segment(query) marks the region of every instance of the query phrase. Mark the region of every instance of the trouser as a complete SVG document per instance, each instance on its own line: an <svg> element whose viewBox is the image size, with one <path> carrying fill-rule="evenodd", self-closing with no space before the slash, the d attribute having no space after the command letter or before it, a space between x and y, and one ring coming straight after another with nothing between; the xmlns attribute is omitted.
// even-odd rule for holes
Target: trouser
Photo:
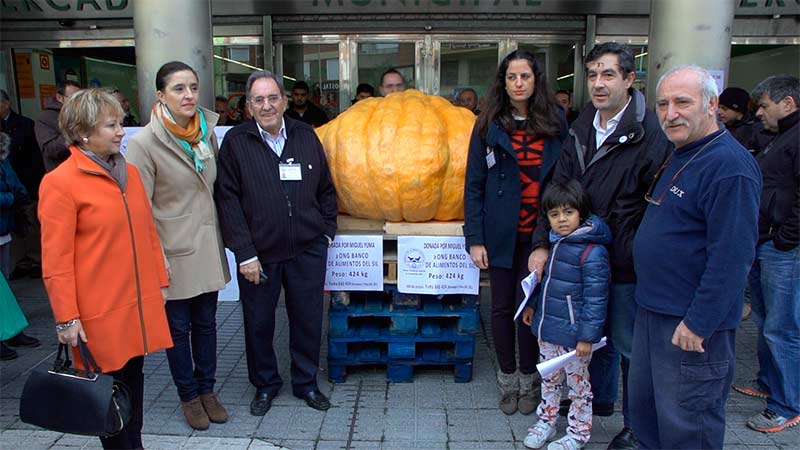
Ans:
<svg viewBox="0 0 800 450"><path fill-rule="evenodd" d="M0 272L4 277L8 278L11 272L11 246L13 241L0 245Z"/></svg>
<svg viewBox="0 0 800 450"><path fill-rule="evenodd" d="M285 301L289 324L292 387L295 394L301 395L317 387L317 377L322 330L323 294L328 242L324 235L320 235L307 250L291 259L277 263L267 264L262 268L268 278L267 283L257 285L250 282L239 273L238 280L242 303L245 333L245 342L249 379L259 393L276 392L282 385L273 344L275 325L275 312L282 286L285 293Z"/></svg>
<svg viewBox="0 0 800 450"><path fill-rule="evenodd" d="M594 352L589 368L593 393L595 402L599 404L615 404L618 394L618 385L621 365L623 388L623 400L622 407L624 426L630 427L629 417L628 392L627 388L632 347L634 325L637 307L635 300L635 284L621 283L612 283L609 292L608 312L606 318L605 327L608 345Z"/></svg>
<svg viewBox="0 0 800 450"><path fill-rule="evenodd" d="M214 389L217 358L216 353L216 323L215 319L218 292L208 292L189 299L171 300L167 301L165 307L171 335L174 346L166 350L169 367L181 401L188 402L201 395L211 393Z"/></svg>
<svg viewBox="0 0 800 450"><path fill-rule="evenodd" d="M591 436L592 420L592 394L588 368L592 355L582 357L578 357L559 370L542 379L541 402L536 411L538 418L555 428L557 422L562 387L565 381L569 389L569 396L571 403L568 418L567 434L577 441L583 443L588 442ZM539 340L540 361L546 361L574 350L563 346L552 344Z"/></svg>
<svg viewBox="0 0 800 450"><path fill-rule="evenodd" d="M14 241L14 253L16 257L15 267L26 271L35 268L41 268L41 234L40 225L37 214L38 199L30 204L26 205L24 212L29 226L28 226L24 236L15 236Z"/></svg>
<svg viewBox="0 0 800 450"><path fill-rule="evenodd" d="M522 373L529 374L536 372L539 350L537 340L528 326L521 323L517 324L513 319L517 308L524 296L520 283L529 273L528 266L528 259L530 252L530 243L516 243L513 259L512 269L489 267L489 273L491 289L491 312L492 334L499 367L503 373L513 373L517 369L515 341L519 341L519 368Z"/></svg>
<svg viewBox="0 0 800 450"><path fill-rule="evenodd" d="M719 330L703 341L704 353L684 351L671 343L672 335L683 318L659 314L640 307L637 313L629 378L631 425L639 440L641 449L721 449L724 443L725 427L725 407L735 370L735 330Z"/></svg>
<svg viewBox="0 0 800 450"><path fill-rule="evenodd" d="M100 438L102 445L104 449L139 449L143 448L141 432L143 425L143 413L144 379L143 370L144 360L144 356L138 356L130 359L123 368L107 373L117 380L125 384L129 388L132 411L132 415L128 424L123 428L121 432L111 437L105 438Z"/></svg>
<svg viewBox="0 0 800 450"><path fill-rule="evenodd" d="M783 417L792 418L800 415L800 246L786 252L775 249L773 242L769 241L758 246L755 262L750 274L750 282L752 317L759 330L757 353L759 364L758 383L770 393L766 406Z"/></svg>

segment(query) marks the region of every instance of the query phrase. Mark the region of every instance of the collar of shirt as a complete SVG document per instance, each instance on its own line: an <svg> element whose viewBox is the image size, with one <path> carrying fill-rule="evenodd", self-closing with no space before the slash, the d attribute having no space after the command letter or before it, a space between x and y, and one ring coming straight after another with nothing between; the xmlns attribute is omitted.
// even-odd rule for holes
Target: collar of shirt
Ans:
<svg viewBox="0 0 800 450"><path fill-rule="evenodd" d="M629 99L625 106L613 117L607 121L606 128L604 131L601 126L600 110L596 111L594 118L593 125L596 132L596 148L600 149L607 137L613 134L622 116L630 104L632 97L629 97Z"/></svg>
<svg viewBox="0 0 800 450"><path fill-rule="evenodd" d="M263 129L257 121L255 121L260 135L266 139L269 145L280 159L282 152L287 137L284 118L281 116L281 126L277 135L275 136Z"/></svg>

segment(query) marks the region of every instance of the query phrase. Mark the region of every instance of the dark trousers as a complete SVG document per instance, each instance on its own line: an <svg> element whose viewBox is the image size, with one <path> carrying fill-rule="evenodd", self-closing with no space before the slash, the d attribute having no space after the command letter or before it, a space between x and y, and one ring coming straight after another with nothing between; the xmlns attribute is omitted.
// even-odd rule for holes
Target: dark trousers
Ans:
<svg viewBox="0 0 800 450"><path fill-rule="evenodd" d="M724 443L725 427L725 407L735 370L735 330L719 330L703 341L705 353L685 352L671 343L673 333L682 318L655 313L639 307L636 318L629 381L631 423L643 449L721 449Z"/></svg>
<svg viewBox="0 0 800 450"><path fill-rule="evenodd" d="M238 278L243 311L246 351L249 379L259 392L276 392L282 385L273 344L275 325L275 312L282 286L285 293L285 301L289 323L289 340L291 359L291 376L293 392L299 396L317 387L317 377L322 330L323 294L328 242L322 234L308 249L290 260L264 265L263 269L268 278L266 284L252 284L239 273Z"/></svg>
<svg viewBox="0 0 800 450"><path fill-rule="evenodd" d="M128 387L131 395L132 416L128 424L116 435L106 438L100 438L102 445L104 449L139 449L143 448L141 432L143 425L143 413L144 379L143 370L144 360L143 356L131 358L122 369L116 371L108 372L115 380L120 381Z"/></svg>
<svg viewBox="0 0 800 450"><path fill-rule="evenodd" d="M171 300L166 302L166 313L174 346L166 350L170 371L181 401L188 402L201 395L211 393L214 389L217 358L216 353L216 324L215 317L217 305L218 292L209 292L189 299Z"/></svg>
<svg viewBox="0 0 800 450"><path fill-rule="evenodd" d="M519 341L519 368L522 373L529 374L536 372L536 367L539 357L539 349L537 340L528 326L522 324L521 319L517 325L513 319L517 308L524 296L520 283L530 272L528 268L528 258L530 254L530 243L516 243L513 259L513 265L512 269L489 267L489 273L491 288L491 319L494 344L500 370L504 373L512 373L517 369L515 341Z"/></svg>

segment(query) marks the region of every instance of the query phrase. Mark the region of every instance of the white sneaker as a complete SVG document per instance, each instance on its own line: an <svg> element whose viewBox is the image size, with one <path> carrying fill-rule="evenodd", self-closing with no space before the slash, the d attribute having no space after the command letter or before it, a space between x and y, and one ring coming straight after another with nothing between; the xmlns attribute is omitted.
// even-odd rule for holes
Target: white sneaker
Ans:
<svg viewBox="0 0 800 450"><path fill-rule="evenodd" d="M532 428L528 429L528 433L523 442L525 447L533 449L541 449L546 444L549 439L552 439L556 432L556 428L549 425L545 422L539 420Z"/></svg>
<svg viewBox="0 0 800 450"><path fill-rule="evenodd" d="M557 440L552 442L548 445L547 450L579 450L583 448L586 444L578 441L568 435L566 435L561 438Z"/></svg>

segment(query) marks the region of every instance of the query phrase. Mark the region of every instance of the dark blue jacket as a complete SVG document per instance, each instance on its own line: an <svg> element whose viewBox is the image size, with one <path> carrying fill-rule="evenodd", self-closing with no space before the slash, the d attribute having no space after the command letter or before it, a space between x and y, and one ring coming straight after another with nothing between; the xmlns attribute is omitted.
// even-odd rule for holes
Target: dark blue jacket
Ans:
<svg viewBox="0 0 800 450"><path fill-rule="evenodd" d="M512 268L514 250L517 239L517 229L521 204L521 189L520 172L515 153L512 147L509 135L494 122L488 131L486 140L482 139L474 127L471 139L467 164L464 197L465 224L464 231L467 252L472 245L484 245L487 250L490 266L505 268ZM562 136L546 138L543 152L539 183L541 192L551 177L552 170L558 159L562 141ZM495 164L489 169L486 156L489 151L494 153Z"/></svg>
<svg viewBox="0 0 800 450"><path fill-rule="evenodd" d="M717 330L736 329L740 322L745 284L755 256L758 233L759 200L762 186L761 175L757 162L729 132L723 129L677 149L653 190L653 198L662 200L660 206L649 204L634 241L634 262L638 279L635 296L638 306L655 313L682 318L686 326L697 335L707 339ZM678 178L673 181L677 172L685 166Z"/></svg>
<svg viewBox="0 0 800 450"><path fill-rule="evenodd" d="M597 343L602 338L607 306L610 278L609 254L605 246L611 243L612 239L609 227L599 216L593 215L576 230L564 238L551 230L550 235L551 250L542 281L527 304L536 310L531 327L533 333L543 341L552 344L575 348L578 342ZM589 244L595 244L588 252L582 265L580 260Z"/></svg>
<svg viewBox="0 0 800 450"><path fill-rule="evenodd" d="M28 198L27 192L14 171L7 158L0 163L0 235L5 235L14 230L14 207L27 202Z"/></svg>

